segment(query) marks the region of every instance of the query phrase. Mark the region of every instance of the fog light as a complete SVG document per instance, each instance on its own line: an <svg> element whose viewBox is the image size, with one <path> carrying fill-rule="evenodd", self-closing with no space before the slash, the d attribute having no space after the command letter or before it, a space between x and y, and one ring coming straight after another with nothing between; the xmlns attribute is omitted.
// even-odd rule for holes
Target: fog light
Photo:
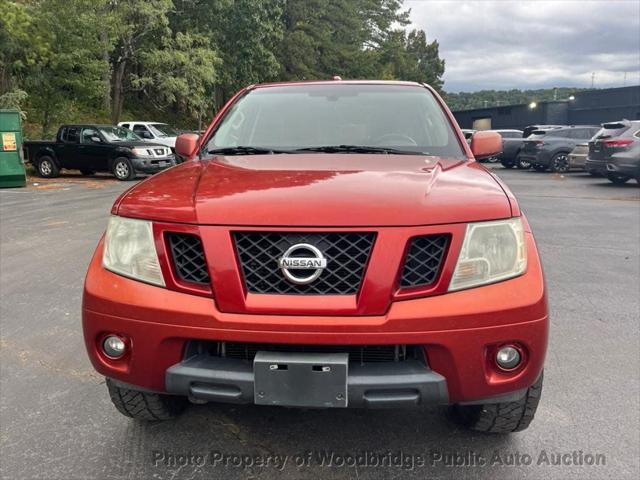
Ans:
<svg viewBox="0 0 640 480"><path fill-rule="evenodd" d="M126 350L126 346L123 340L116 336L112 335L105 338L102 346L104 354L108 357L113 359L117 359L123 356Z"/></svg>
<svg viewBox="0 0 640 480"><path fill-rule="evenodd" d="M496 362L501 369L506 370L512 370L518 366L521 361L521 357L520 353L517 349L512 346L504 346L497 351L496 358Z"/></svg>

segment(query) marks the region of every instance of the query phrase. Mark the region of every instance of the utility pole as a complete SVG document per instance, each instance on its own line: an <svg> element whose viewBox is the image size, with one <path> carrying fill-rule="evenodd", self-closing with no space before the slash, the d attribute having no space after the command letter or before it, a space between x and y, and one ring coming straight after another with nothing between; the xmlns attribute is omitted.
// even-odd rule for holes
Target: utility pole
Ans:
<svg viewBox="0 0 640 480"><path fill-rule="evenodd" d="M596 73L594 72L592 72L591 77L591 87L593 90L594 86L595 78Z"/></svg>
<svg viewBox="0 0 640 480"><path fill-rule="evenodd" d="M623 86L626 86L627 77L627 73L625 70L624 75Z"/></svg>
<svg viewBox="0 0 640 480"><path fill-rule="evenodd" d="M557 101L557 96L558 88L556 87L554 87L553 98L554 101Z"/></svg>
<svg viewBox="0 0 640 480"><path fill-rule="evenodd" d="M488 102L487 100L484 100L484 106L486 109Z"/></svg>

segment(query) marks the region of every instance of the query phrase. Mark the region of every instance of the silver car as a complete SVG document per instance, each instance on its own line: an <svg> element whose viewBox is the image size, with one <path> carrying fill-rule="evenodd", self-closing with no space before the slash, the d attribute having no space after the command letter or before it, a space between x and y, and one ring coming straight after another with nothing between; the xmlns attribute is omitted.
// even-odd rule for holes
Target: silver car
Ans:
<svg viewBox="0 0 640 480"><path fill-rule="evenodd" d="M572 170L576 169L579 170L585 170L585 163L588 156L589 151L589 147L588 143L580 143L572 150L568 156L569 169Z"/></svg>

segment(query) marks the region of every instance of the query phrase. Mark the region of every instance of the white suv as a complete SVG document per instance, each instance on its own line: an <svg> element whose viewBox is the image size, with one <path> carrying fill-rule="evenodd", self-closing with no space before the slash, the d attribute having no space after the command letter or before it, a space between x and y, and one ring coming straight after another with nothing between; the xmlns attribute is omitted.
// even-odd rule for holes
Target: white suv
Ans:
<svg viewBox="0 0 640 480"><path fill-rule="evenodd" d="M139 136L145 141L151 142L155 144L161 144L169 147L173 150L175 148L175 144L178 132L169 125L164 123L138 121L118 122L118 126L131 130Z"/></svg>

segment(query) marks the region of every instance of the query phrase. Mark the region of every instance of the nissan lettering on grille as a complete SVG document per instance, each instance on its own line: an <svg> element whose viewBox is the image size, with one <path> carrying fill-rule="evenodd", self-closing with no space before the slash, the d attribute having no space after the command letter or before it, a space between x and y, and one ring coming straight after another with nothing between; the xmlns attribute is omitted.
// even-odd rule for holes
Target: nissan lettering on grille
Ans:
<svg viewBox="0 0 640 480"><path fill-rule="evenodd" d="M327 261L320 250L315 246L308 244L298 244L290 247L278 261L278 265L286 279L295 284L302 285L310 284L318 278L327 265ZM311 254L308 256L295 256L295 254L300 254L305 252ZM304 272L296 272L301 271L312 272L305 275ZM302 273L302 275L297 274Z"/></svg>

